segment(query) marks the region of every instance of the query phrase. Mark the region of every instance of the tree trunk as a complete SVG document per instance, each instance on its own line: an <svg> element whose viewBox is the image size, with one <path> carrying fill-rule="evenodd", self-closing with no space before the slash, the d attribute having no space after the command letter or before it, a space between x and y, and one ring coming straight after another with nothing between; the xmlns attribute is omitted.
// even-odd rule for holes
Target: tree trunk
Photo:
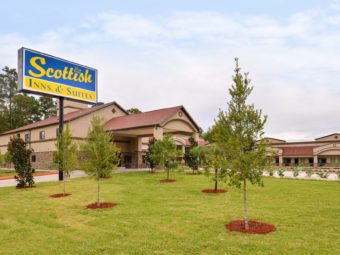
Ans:
<svg viewBox="0 0 340 255"><path fill-rule="evenodd" d="M97 182L98 187L97 200L97 205L99 208L100 204L100 178L98 178L98 184Z"/></svg>
<svg viewBox="0 0 340 255"><path fill-rule="evenodd" d="M63 194L65 197L66 193L66 179L64 175L63 181L64 185L64 189Z"/></svg>
<svg viewBox="0 0 340 255"><path fill-rule="evenodd" d="M248 214L246 200L246 179L244 179L243 187L244 197L244 223L245 223L244 225L246 230L250 229L249 228L248 221Z"/></svg>
<svg viewBox="0 0 340 255"><path fill-rule="evenodd" d="M169 169L167 169L167 180L169 180Z"/></svg>
<svg viewBox="0 0 340 255"><path fill-rule="evenodd" d="M217 191L218 187L218 177L217 179L218 172L216 167L215 169L215 191Z"/></svg>

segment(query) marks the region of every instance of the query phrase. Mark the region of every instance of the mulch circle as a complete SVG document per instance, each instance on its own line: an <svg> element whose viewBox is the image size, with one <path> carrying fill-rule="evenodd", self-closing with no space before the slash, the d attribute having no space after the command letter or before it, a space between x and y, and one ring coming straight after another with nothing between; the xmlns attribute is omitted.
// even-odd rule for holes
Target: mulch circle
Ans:
<svg viewBox="0 0 340 255"><path fill-rule="evenodd" d="M188 175L200 175L197 173L185 173Z"/></svg>
<svg viewBox="0 0 340 255"><path fill-rule="evenodd" d="M262 222L252 221L248 221L249 227L249 229L247 230L245 229L244 224L244 220L234 220L236 221L232 221L224 226L230 231L240 232L244 233L253 234L267 234L271 232L275 232L276 231L276 227L274 225L268 224Z"/></svg>
<svg viewBox="0 0 340 255"><path fill-rule="evenodd" d="M215 194L224 193L228 191L224 189L216 189L218 190L212 189L205 189L201 191L205 193L210 193Z"/></svg>
<svg viewBox="0 0 340 255"><path fill-rule="evenodd" d="M66 194L62 193L57 193L59 194L53 194L48 196L52 198L57 198L69 196L72 194L70 193L64 193Z"/></svg>
<svg viewBox="0 0 340 255"><path fill-rule="evenodd" d="M18 187L15 188L18 189L25 189L32 188L36 188L36 186L34 185L30 186Z"/></svg>
<svg viewBox="0 0 340 255"><path fill-rule="evenodd" d="M163 179L165 180L161 180L159 181L165 183L168 182L176 182L176 180L170 179Z"/></svg>
<svg viewBox="0 0 340 255"><path fill-rule="evenodd" d="M114 203L104 202L103 203L99 203L99 207L97 203L93 203L86 206L87 209L102 209L115 207L118 204Z"/></svg>
<svg viewBox="0 0 340 255"><path fill-rule="evenodd" d="M104 177L100 177L100 179L111 179L113 177L111 176L108 176Z"/></svg>

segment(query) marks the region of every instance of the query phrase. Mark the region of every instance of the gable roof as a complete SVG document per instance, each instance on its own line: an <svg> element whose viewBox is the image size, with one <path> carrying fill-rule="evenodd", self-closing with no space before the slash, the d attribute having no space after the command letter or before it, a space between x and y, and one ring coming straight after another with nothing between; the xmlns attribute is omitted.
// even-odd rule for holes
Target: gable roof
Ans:
<svg viewBox="0 0 340 255"><path fill-rule="evenodd" d="M113 118L106 123L105 128L107 130L119 130L135 128L155 126L158 126L165 122L170 118L177 112L180 110L182 110L198 130L199 128L188 113L183 106L176 106L174 107L166 108L145 112L137 114L133 114L126 116L122 116Z"/></svg>
<svg viewBox="0 0 340 255"><path fill-rule="evenodd" d="M276 142L282 143L286 143L286 141L281 139L274 138L270 137L265 137L262 139Z"/></svg>
<svg viewBox="0 0 340 255"><path fill-rule="evenodd" d="M331 134L321 137L315 139L316 141L322 139L329 137L336 136L334 135L340 136L340 133L334 133L332 134Z"/></svg>
<svg viewBox="0 0 340 255"><path fill-rule="evenodd" d="M94 106L90 108L83 109L69 113L64 115L64 122L68 122L74 120L92 113L112 105L116 105L119 108L125 113L128 114L119 104L114 101L109 103L100 105ZM10 134L33 129L51 125L58 124L59 122L59 116L54 116L49 118L29 124L9 131L3 133L0 135Z"/></svg>

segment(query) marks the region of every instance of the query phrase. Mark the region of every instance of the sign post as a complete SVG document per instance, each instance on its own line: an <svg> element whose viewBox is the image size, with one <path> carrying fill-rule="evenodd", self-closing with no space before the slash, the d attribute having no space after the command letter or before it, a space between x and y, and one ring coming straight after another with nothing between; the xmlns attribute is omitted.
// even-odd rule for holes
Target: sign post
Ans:
<svg viewBox="0 0 340 255"><path fill-rule="evenodd" d="M65 98L71 100L93 104L97 104L97 70L95 69L53 56L44 53L24 48L18 50L18 85L19 91L41 95L51 96L59 99L59 130L58 135L62 134L64 123L64 114L63 107ZM59 180L63 180L63 163L61 161L59 167Z"/></svg>
<svg viewBox="0 0 340 255"><path fill-rule="evenodd" d="M61 136L63 131L64 121L64 99L63 97L59 97L59 130L58 135ZM58 177L59 181L60 181L64 180L63 169L63 162L59 162L59 170L58 168L59 179Z"/></svg>

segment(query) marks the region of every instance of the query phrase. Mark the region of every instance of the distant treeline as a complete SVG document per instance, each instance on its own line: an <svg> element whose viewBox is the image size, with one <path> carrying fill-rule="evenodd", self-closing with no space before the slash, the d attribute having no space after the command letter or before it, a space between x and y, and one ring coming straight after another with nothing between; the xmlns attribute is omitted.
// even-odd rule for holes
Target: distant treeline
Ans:
<svg viewBox="0 0 340 255"><path fill-rule="evenodd" d="M51 116L56 115L56 104L51 97L47 97L43 96L40 97L27 95L27 94L18 92L18 87L17 83L18 79L18 75L16 69L11 69L7 66L2 69L0 73L0 133L31 123L37 121L47 118Z"/></svg>

